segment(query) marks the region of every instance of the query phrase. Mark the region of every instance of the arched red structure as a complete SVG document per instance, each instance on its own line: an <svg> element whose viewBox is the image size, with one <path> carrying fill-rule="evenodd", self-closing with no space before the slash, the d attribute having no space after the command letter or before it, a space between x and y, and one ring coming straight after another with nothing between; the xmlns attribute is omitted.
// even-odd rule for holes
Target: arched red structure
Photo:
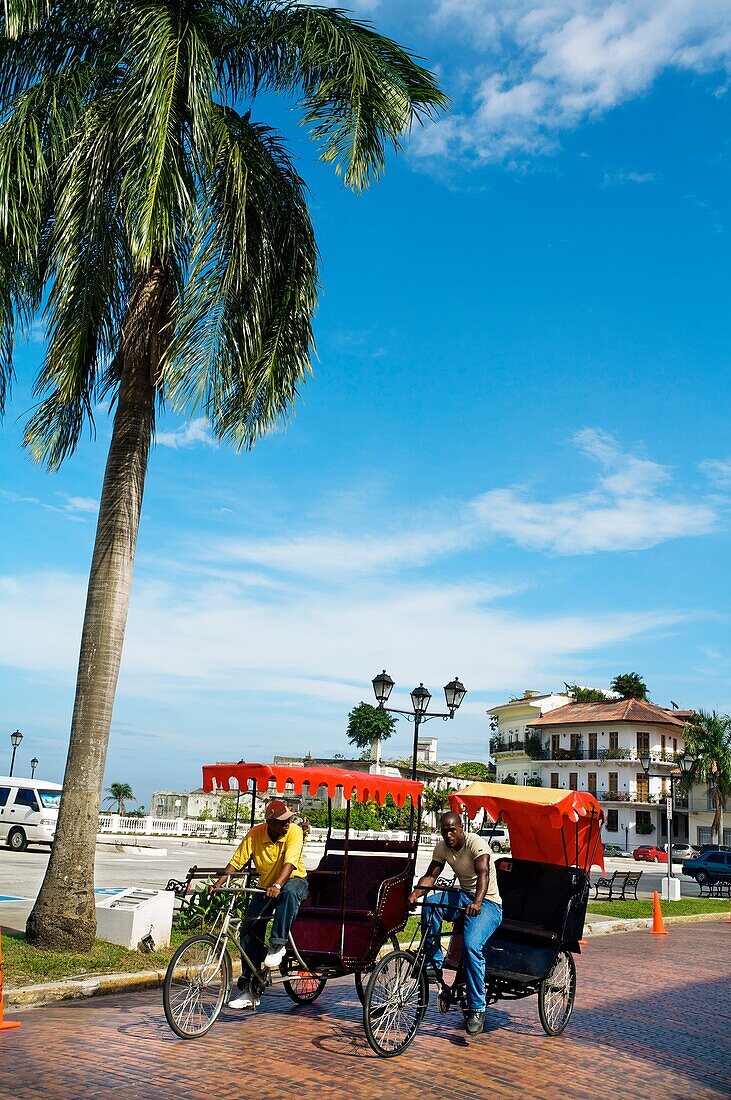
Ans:
<svg viewBox="0 0 731 1100"><path fill-rule="evenodd" d="M319 788L326 787L329 797L334 797L338 787L342 788L345 799L350 800L354 793L359 802L373 801L381 805L385 802L386 796L390 794L397 806L402 806L409 797L415 806L423 791L423 784L417 781L379 774L324 767L297 766L293 767L267 765L258 763L224 763L203 766L203 789L208 792L216 788L228 790L237 788L231 786L231 780L235 780L242 793L248 791L250 781L258 793L265 793L274 782L277 792L285 794L290 786L294 793L301 794L304 785L308 785L310 793L314 795Z"/></svg>

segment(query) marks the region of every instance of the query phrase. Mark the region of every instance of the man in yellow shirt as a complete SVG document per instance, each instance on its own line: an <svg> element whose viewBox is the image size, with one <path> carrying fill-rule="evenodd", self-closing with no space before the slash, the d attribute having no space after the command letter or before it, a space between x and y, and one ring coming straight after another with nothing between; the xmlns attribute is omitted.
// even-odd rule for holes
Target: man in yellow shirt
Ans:
<svg viewBox="0 0 731 1100"><path fill-rule="evenodd" d="M243 869L250 858L259 874L259 885L266 893L251 896L240 934L242 950L258 970L262 964L270 968L278 966L284 958L289 931L301 904L309 892L303 856L304 836L301 828L292 822L293 814L284 801L277 799L267 803L264 822L253 827L242 840L222 875L213 886L218 887L223 884L226 875ZM245 987L241 995L228 1003L235 1008L255 1007L259 1000ZM268 948L264 941L265 925L273 912L274 918Z"/></svg>

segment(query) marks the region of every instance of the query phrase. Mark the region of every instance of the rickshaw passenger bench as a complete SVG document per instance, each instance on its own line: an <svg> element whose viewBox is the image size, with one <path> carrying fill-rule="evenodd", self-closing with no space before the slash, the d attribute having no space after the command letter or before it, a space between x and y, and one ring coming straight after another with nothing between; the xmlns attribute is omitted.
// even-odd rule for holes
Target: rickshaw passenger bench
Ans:
<svg viewBox="0 0 731 1100"><path fill-rule="evenodd" d="M496 868L499 888L503 901L503 919L493 938L506 938L529 942L579 944L588 895L588 875L583 870L524 860L508 858L497 861Z"/></svg>

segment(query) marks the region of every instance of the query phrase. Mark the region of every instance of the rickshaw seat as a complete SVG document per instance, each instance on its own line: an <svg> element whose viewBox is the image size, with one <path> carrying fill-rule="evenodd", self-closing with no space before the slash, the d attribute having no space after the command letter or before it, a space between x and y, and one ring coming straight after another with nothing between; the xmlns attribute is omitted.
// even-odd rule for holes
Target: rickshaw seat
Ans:
<svg viewBox="0 0 731 1100"><path fill-rule="evenodd" d="M500 931L513 932L526 936L548 941L557 941L559 937L558 933L527 922L523 922L504 917L500 926Z"/></svg>
<svg viewBox="0 0 731 1100"><path fill-rule="evenodd" d="M571 915L579 899L587 893L588 877L585 872L574 868L511 858L504 858L496 862L498 885L503 901L503 920L496 934L513 934L550 942L574 938ZM582 910L579 918L582 928L584 915Z"/></svg>

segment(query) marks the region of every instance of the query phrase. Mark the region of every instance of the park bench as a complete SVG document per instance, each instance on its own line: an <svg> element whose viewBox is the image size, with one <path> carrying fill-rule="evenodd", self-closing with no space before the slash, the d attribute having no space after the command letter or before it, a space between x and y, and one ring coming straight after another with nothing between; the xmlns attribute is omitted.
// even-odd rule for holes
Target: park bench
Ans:
<svg viewBox="0 0 731 1100"><path fill-rule="evenodd" d="M716 881L699 884L699 897L704 898L727 898L731 899L731 875L724 877L719 877Z"/></svg>
<svg viewBox="0 0 731 1100"><path fill-rule="evenodd" d="M595 892L594 901L599 900L629 900L627 894L631 893L634 899L637 900L637 888L642 875L642 871L634 872L626 872L616 871L610 876L600 877L594 885Z"/></svg>

